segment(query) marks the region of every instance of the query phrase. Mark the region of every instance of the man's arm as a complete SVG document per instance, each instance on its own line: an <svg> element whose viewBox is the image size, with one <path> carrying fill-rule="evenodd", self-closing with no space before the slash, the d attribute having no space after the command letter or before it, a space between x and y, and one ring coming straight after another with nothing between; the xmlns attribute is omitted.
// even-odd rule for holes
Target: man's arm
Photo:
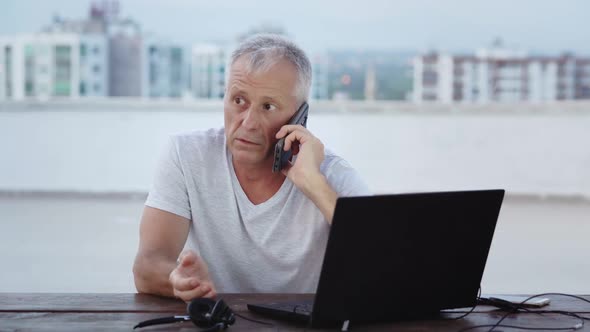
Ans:
<svg viewBox="0 0 590 332"><path fill-rule="evenodd" d="M302 186L301 191L315 204L324 216L328 223L331 225L338 195L336 191L331 187L325 176L321 173L315 173L314 175L309 177L308 185Z"/></svg>
<svg viewBox="0 0 590 332"><path fill-rule="evenodd" d="M177 260L182 249L188 237L190 222L189 220L172 213L147 206L145 206L140 226L140 239L138 252L134 264L133 269L135 284L138 291L142 293L148 293L172 297L174 296L173 288L169 279L170 274L177 266Z"/></svg>

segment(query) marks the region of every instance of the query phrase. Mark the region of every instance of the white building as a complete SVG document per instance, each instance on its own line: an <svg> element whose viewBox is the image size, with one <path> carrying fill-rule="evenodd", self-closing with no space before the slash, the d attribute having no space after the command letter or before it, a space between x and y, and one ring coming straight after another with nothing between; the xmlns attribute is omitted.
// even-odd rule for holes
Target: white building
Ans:
<svg viewBox="0 0 590 332"><path fill-rule="evenodd" d="M471 56L462 56L434 53L413 58L414 78L413 100L417 102L428 101L437 101L445 103L458 102L476 102L480 103L525 101L534 102L575 99L590 99L590 59L576 58L570 55L554 57L527 56L524 52L501 49L484 49Z"/></svg>
<svg viewBox="0 0 590 332"><path fill-rule="evenodd" d="M106 95L116 97L138 97L150 94L144 84L144 77L147 77L147 73L143 71L145 62L144 55L144 37L140 25L135 21L129 18L119 18L119 5L117 1L104 1L99 3L94 3L90 5L88 17L83 19L64 19L57 16L43 31L56 34L67 33L83 36L98 35L108 40L107 68L108 90Z"/></svg>
<svg viewBox="0 0 590 332"><path fill-rule="evenodd" d="M101 97L108 96L109 88L109 52L108 41L106 37L102 35L79 35L80 45L80 77L79 96L99 96Z"/></svg>
<svg viewBox="0 0 590 332"><path fill-rule="evenodd" d="M142 96L147 97L164 97L177 98L182 96L186 85L184 51L182 47L163 42L149 41L145 41L143 45L141 61L143 66L142 71Z"/></svg>
<svg viewBox="0 0 590 332"><path fill-rule="evenodd" d="M226 71L230 55L229 48L218 45L208 44L197 44L192 47L190 68L191 76L190 84L193 98L222 99L224 95L226 75Z"/></svg>
<svg viewBox="0 0 590 332"><path fill-rule="evenodd" d="M63 33L40 33L42 34L24 35L0 38L0 99L15 100L20 100L32 98L42 99L68 97L73 98L92 96L105 96L108 92L108 46L106 38L100 35L82 35Z"/></svg>

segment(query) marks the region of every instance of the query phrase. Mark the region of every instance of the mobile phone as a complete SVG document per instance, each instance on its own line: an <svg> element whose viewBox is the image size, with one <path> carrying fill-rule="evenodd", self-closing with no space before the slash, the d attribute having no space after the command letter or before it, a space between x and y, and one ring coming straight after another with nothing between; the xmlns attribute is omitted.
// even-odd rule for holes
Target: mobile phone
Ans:
<svg viewBox="0 0 590 332"><path fill-rule="evenodd" d="M284 151L285 137L283 137L276 143L274 151L274 157L272 169L273 173L278 172L288 163L292 155L291 150L287 151ZM309 106L307 102L304 102L287 124L297 124L306 127Z"/></svg>

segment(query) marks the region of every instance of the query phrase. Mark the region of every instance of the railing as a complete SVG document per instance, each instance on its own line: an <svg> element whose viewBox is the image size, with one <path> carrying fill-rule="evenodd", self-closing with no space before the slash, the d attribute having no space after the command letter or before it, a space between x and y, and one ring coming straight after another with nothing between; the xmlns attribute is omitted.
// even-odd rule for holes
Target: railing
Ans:
<svg viewBox="0 0 590 332"><path fill-rule="evenodd" d="M480 103L476 102L442 103L438 101L424 101L417 103L406 101L394 101L376 100L372 101L356 100L333 101L329 100L310 100L310 109L314 112L367 112L432 113L479 113L492 112L496 114L500 112L513 113L565 113L590 112L590 100L566 100L542 102L494 102ZM223 110L223 100L205 99L179 99L161 98L157 99L143 98L118 98L87 97L78 99L62 98L43 100L0 101L0 112L13 111L37 111L45 109L70 111L85 110L117 111L121 112L141 110L142 111L193 111L197 112L218 111Z"/></svg>

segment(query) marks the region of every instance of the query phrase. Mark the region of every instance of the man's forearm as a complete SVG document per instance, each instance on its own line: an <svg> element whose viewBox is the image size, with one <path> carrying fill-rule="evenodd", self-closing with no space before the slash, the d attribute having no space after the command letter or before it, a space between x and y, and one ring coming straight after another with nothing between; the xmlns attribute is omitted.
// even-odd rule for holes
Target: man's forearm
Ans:
<svg viewBox="0 0 590 332"><path fill-rule="evenodd" d="M173 269L176 268L176 261L172 261L161 256L145 256L138 255L136 258L133 269L135 285L139 293L146 293L169 297L174 297L173 289L169 280L169 276Z"/></svg>
<svg viewBox="0 0 590 332"><path fill-rule="evenodd" d="M319 173L317 176L313 177L309 186L304 192L309 199L315 204L324 216L328 223L331 225L338 195L332 188L323 174Z"/></svg>

